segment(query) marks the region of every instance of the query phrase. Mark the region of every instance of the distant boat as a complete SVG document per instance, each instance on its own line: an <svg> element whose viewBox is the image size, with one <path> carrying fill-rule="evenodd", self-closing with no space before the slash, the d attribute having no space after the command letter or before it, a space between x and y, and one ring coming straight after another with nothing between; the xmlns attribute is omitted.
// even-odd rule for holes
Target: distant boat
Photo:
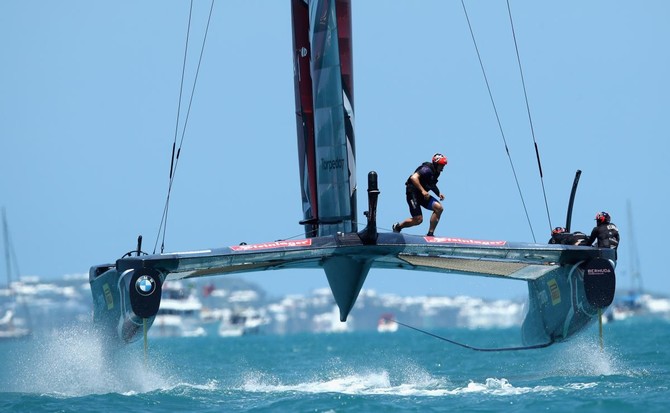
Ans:
<svg viewBox="0 0 670 413"><path fill-rule="evenodd" d="M625 304L619 303L613 305L610 310L606 315L606 321L622 321L637 315L640 315L641 306L637 301L634 303L629 303Z"/></svg>
<svg viewBox="0 0 670 413"><path fill-rule="evenodd" d="M269 320L265 317L257 310L251 307L240 311L231 311L224 316L219 326L218 333L220 337L235 337L247 335L260 334L263 326L268 324Z"/></svg>
<svg viewBox="0 0 670 413"><path fill-rule="evenodd" d="M605 314L607 321L621 321L636 316L644 315L649 313L648 309L644 302L650 298L649 294L644 294L640 266L634 234L633 228L632 209L630 199L627 202L628 240L630 260L630 267L629 271L631 286L623 295L617 294L613 304Z"/></svg>
<svg viewBox="0 0 670 413"><path fill-rule="evenodd" d="M646 317L662 318L670 320L670 298L664 297L660 297L647 293L634 294L631 292L620 298L611 306L606 314L606 319L608 322L619 321L630 319Z"/></svg>
<svg viewBox="0 0 670 413"><path fill-rule="evenodd" d="M398 324L394 320L394 314L386 313L381 316L378 321L377 327L377 331L381 333L390 333L398 331Z"/></svg>
<svg viewBox="0 0 670 413"><path fill-rule="evenodd" d="M14 314L12 310L7 310L4 315L0 320L0 339L14 339L23 338L29 336L31 333L30 329L21 327L14 324Z"/></svg>
<svg viewBox="0 0 670 413"><path fill-rule="evenodd" d="M4 207L2 211L4 247L6 264L6 275L8 295L10 299L6 309L1 311L2 316L0 319L0 339L15 339L27 337L31 334L29 313L25 302L21 301L22 307L25 313L25 319L16 317L15 316L16 309L19 303L12 285L12 275L15 271L18 273L16 262L10 240L8 224L7 223L5 210Z"/></svg>
<svg viewBox="0 0 670 413"><path fill-rule="evenodd" d="M168 282L163 287L161 304L153 326L149 333L150 337L194 337L205 336L206 332L200 323L200 313L202 309L202 304L193 291L187 292L181 282Z"/></svg>

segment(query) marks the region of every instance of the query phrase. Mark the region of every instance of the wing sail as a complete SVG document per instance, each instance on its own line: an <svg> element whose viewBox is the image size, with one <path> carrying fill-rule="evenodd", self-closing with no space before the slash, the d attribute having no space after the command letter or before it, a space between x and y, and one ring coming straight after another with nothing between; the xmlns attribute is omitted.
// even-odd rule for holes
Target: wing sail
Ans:
<svg viewBox="0 0 670 413"><path fill-rule="evenodd" d="M291 0L293 38L294 80L296 115L296 125L298 145L299 167L303 215L302 223L307 237L315 237L318 233L318 205L316 178L316 162L314 134L314 114L312 96L312 80L310 68L310 62L311 50L309 38L309 11L307 3L302 0Z"/></svg>
<svg viewBox="0 0 670 413"><path fill-rule="evenodd" d="M293 0L292 5L293 23L293 41L295 57L294 76L298 142L300 164L303 213L306 236L326 236L341 232L356 232L356 199L353 88L353 70L351 50L350 0L309 2L308 7L303 1Z"/></svg>

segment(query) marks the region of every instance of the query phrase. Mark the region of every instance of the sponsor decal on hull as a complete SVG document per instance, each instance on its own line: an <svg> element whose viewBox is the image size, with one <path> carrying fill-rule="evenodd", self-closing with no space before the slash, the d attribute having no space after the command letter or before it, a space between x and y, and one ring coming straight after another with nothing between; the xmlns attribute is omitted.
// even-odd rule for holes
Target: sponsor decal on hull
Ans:
<svg viewBox="0 0 670 413"><path fill-rule="evenodd" d="M590 275L607 275L613 272L611 270L610 268L587 268L587 274Z"/></svg>
<svg viewBox="0 0 670 413"><path fill-rule="evenodd" d="M502 246L506 244L506 241L496 241L478 240L458 238L446 237L429 237L427 236L423 238L430 243L452 243L468 245L493 246Z"/></svg>
<svg viewBox="0 0 670 413"><path fill-rule="evenodd" d="M234 251L250 251L270 249L292 247L306 247L311 246L313 240L309 239L304 239L300 240L278 241L257 244L243 245L231 246L230 248Z"/></svg>
<svg viewBox="0 0 670 413"><path fill-rule="evenodd" d="M557 305L561 303L561 298L560 289L555 279L550 279L547 283L550 292L552 303L553 306Z"/></svg>
<svg viewBox="0 0 670 413"><path fill-rule="evenodd" d="M108 284L106 283L104 284L103 285L103 291L108 310L112 310L114 307L114 302L112 293L110 288Z"/></svg>

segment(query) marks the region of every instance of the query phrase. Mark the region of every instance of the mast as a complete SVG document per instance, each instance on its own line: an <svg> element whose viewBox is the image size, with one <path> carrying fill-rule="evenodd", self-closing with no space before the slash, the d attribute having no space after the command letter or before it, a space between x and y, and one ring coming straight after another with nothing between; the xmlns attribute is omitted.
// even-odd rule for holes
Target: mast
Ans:
<svg viewBox="0 0 670 413"><path fill-rule="evenodd" d="M640 267L636 244L634 236L634 229L632 214L632 209L630 200L627 200L627 207L628 233L628 237L630 241L630 246L629 250L630 254L630 262L631 290L632 293L638 294L643 292L643 285L639 267Z"/></svg>
<svg viewBox="0 0 670 413"><path fill-rule="evenodd" d="M6 212L3 206L2 213L3 234L4 248L5 259L6 267L6 271L7 287L10 292L11 290L11 281L12 268L10 258L10 253L8 227L6 217Z"/></svg>
<svg viewBox="0 0 670 413"><path fill-rule="evenodd" d="M11 301L12 306L16 307L19 300L12 287L13 276L13 272L16 271L18 280L19 271L16 258L10 241L10 237L5 208L3 206L2 211L3 237L6 266L6 271L7 287ZM15 328L12 332L13 337L18 338L26 336L30 334L32 329L32 322L28 306L24 298L20 300L20 304L23 311L23 316L26 322L27 328Z"/></svg>

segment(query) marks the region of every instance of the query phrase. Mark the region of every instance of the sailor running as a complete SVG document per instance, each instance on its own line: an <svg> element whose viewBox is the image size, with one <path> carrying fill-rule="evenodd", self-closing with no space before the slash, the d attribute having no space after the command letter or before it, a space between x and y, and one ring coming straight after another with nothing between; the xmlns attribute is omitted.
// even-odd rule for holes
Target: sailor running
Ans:
<svg viewBox="0 0 670 413"><path fill-rule="evenodd" d="M411 216L403 221L393 224L393 232L399 233L402 229L419 225L423 222L422 207L432 211L429 228L427 236L433 236L443 210L442 204L434 197L430 195L429 191L435 192L440 201L444 201L444 196L440 191L437 186L438 179L444 167L448 162L446 157L440 153L436 153L432 158L432 162L425 162L417 168L413 174L406 180L406 199Z"/></svg>

